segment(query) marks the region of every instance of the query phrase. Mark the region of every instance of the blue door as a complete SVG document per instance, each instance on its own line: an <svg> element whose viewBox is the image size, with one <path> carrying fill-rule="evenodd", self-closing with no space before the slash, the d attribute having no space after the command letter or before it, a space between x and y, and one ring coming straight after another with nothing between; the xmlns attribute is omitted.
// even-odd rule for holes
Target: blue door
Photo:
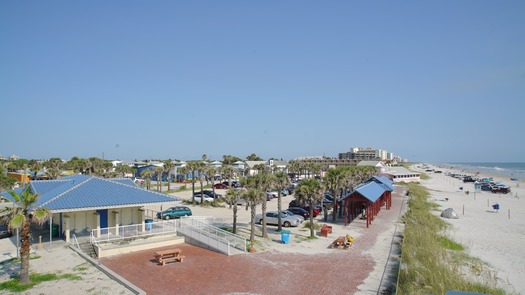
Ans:
<svg viewBox="0 0 525 295"><path fill-rule="evenodd" d="M101 234L107 234L108 230L106 229L108 226L108 210L106 209L102 210L99 210L95 211L99 214L100 220L100 228L105 230L101 230Z"/></svg>

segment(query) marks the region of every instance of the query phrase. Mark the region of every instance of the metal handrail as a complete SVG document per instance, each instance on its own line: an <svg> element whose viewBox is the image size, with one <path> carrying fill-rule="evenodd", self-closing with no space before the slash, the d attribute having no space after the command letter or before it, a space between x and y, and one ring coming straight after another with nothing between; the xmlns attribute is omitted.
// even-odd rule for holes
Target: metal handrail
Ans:
<svg viewBox="0 0 525 295"><path fill-rule="evenodd" d="M165 220L157 222L134 224L135 225L120 226L97 229L92 229L91 234L92 239L96 242L106 242L129 239L140 238L157 235L172 234L177 233L177 220ZM100 234L98 238L96 237L95 232Z"/></svg>
<svg viewBox="0 0 525 295"><path fill-rule="evenodd" d="M194 230L200 233L205 233L213 236L219 239L225 243L227 243L228 247L233 247L246 252L246 239L244 238L224 230L214 226L195 218L188 217L188 218L181 219L181 224L185 224L189 226ZM186 221L192 221L189 225Z"/></svg>
<svg viewBox="0 0 525 295"><path fill-rule="evenodd" d="M76 234L74 234L72 235L76 245L79 250L81 249L79 245L79 244Z"/></svg>

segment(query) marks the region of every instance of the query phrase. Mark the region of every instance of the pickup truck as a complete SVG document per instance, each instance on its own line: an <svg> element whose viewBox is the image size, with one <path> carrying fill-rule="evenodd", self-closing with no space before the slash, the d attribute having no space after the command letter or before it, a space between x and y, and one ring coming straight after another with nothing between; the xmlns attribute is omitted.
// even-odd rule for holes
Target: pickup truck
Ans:
<svg viewBox="0 0 525 295"><path fill-rule="evenodd" d="M511 192L509 191L511 191L509 187L493 187L492 189L492 193L499 193L506 194Z"/></svg>

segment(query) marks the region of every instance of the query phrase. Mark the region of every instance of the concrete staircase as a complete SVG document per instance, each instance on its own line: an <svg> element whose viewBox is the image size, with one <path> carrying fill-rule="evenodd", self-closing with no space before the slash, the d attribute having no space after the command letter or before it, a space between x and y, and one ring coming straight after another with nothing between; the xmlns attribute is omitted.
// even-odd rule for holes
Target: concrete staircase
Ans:
<svg viewBox="0 0 525 295"><path fill-rule="evenodd" d="M87 255L95 259L97 259L98 258L93 245L88 241L79 244L80 250L81 251Z"/></svg>

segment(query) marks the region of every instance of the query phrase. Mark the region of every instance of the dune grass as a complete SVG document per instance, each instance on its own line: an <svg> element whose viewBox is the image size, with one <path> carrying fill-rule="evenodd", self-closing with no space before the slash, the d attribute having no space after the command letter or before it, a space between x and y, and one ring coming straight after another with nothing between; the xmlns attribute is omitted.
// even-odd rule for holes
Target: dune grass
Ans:
<svg viewBox="0 0 525 295"><path fill-rule="evenodd" d="M461 245L456 243L445 236L447 225L443 220L431 213L436 205L428 201L429 194L426 189L418 184L411 183L407 185L410 192L409 209L403 217L405 226L402 250L401 268L399 272L397 294L444 294L449 290L456 290L489 294L506 294L503 290L494 287L495 283L490 275L486 276L476 273L472 273L472 269L478 269L483 268L480 262L475 262L473 267L472 260L465 254ZM476 282L470 279L476 277Z"/></svg>

